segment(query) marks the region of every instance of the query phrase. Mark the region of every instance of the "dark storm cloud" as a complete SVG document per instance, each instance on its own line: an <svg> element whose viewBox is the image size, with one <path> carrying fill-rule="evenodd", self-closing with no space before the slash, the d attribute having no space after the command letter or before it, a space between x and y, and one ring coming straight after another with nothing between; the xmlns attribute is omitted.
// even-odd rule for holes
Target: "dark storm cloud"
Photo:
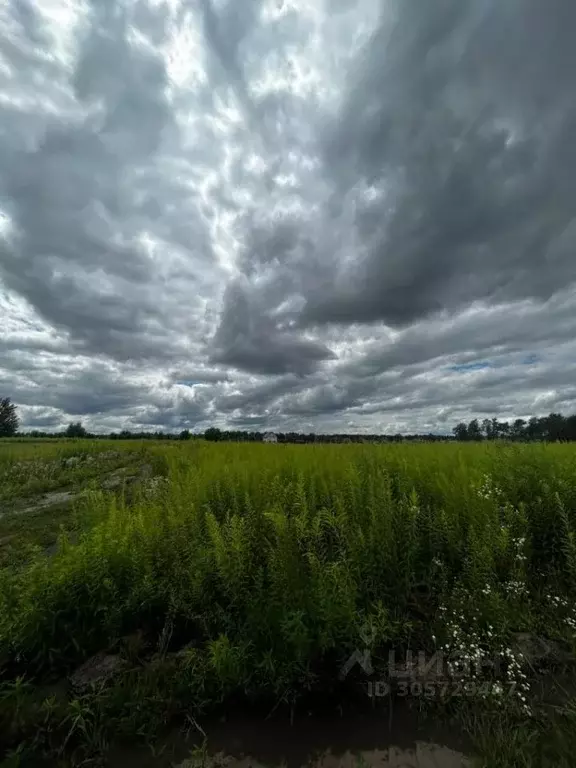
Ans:
<svg viewBox="0 0 576 768"><path fill-rule="evenodd" d="M214 338L215 351L212 356L214 362L226 364L252 373L277 374L293 372L301 374L311 373L321 362L336 357L325 345L287 332L279 331L273 320L259 313L240 283L230 285L225 295L225 303L220 325Z"/></svg>
<svg viewBox="0 0 576 768"><path fill-rule="evenodd" d="M576 26L576 6L564 0L514 0L510 2L441 0L424 3L401 0L388 3L383 22L351 77L345 105L325 146L325 172L333 186L332 211L339 215L345 194L359 182L372 184L383 193L380 200L366 205L354 219L360 241L366 245L365 255L353 261L333 290L308 293L305 322L381 321L401 326L442 309L454 309L478 298L495 302L526 297L546 299L576 279L574 256L576 200L576 105L571 74L576 70L576 53L572 32Z"/></svg>

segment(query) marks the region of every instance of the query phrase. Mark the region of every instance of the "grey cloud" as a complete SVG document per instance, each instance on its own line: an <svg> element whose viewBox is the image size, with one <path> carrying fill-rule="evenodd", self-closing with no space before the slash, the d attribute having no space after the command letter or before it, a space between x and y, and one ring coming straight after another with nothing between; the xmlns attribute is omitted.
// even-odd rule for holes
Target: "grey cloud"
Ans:
<svg viewBox="0 0 576 768"><path fill-rule="evenodd" d="M104 366L93 364L86 370L71 370L65 375L57 371L50 371L45 360L43 369L41 376L32 374L26 383L22 380L19 387L15 388L14 398L22 405L33 406L37 405L53 408L74 416L100 414L129 408L145 400L150 395L141 386Z"/></svg>
<svg viewBox="0 0 576 768"><path fill-rule="evenodd" d="M243 68L239 55L240 51L240 46L249 29L254 23L257 12L261 5L261 0L227 0L219 14L215 9L211 0L199 0L203 11L204 30L209 47L214 53L216 59L228 77L228 81L234 86L245 108L250 112L252 105L247 90Z"/></svg>
<svg viewBox="0 0 576 768"><path fill-rule="evenodd" d="M218 410L225 413L242 409L257 408L261 409L270 406L282 396L290 392L297 392L310 386L310 379L291 374L250 386L244 386L241 392L232 394L223 394L215 400L215 405Z"/></svg>
<svg viewBox="0 0 576 768"><path fill-rule="evenodd" d="M92 4L89 32L80 43L81 54L73 73L59 72L62 88L70 78L79 104L93 111L91 116L78 110L75 119L54 117L40 120L35 147L0 145L0 195L13 219L16 235L0 246L0 275L6 286L24 296L51 323L68 331L83 347L121 359L161 356L178 341L172 325L176 319L166 304L168 296L149 290L155 277L153 264L134 239L152 211L155 195L161 194L166 205L178 192L185 197L177 179L173 184L149 167L147 183L157 187L142 194L140 165L149 164L167 139L177 140L177 131L165 93L167 82L164 65L157 55L128 40L134 22L117 3ZM205 231L180 220L178 236L179 245L193 245L209 254ZM197 277L192 258L179 283L190 286ZM173 215L163 217L177 229ZM37 34L31 41L41 44Z"/></svg>
<svg viewBox="0 0 576 768"><path fill-rule="evenodd" d="M211 384L229 381L230 377L228 373L218 370L214 370L203 368L187 367L189 368L181 368L176 371L171 372L171 378L175 383L192 384Z"/></svg>
<svg viewBox="0 0 576 768"><path fill-rule="evenodd" d="M573 339L576 334L575 301L562 295L543 306L534 304L506 305L486 311L471 312L460 316L454 320L447 318L415 325L404 331L395 341L374 344L359 358L349 363L345 369L359 376L372 376L376 373L396 367L425 363L429 365L440 358L448 361L452 355L458 358L458 362L467 362L495 354L509 354L528 349L532 351L538 348L547 349L552 331L556 345Z"/></svg>
<svg viewBox="0 0 576 768"><path fill-rule="evenodd" d="M10 393L15 403L21 408L24 428L58 427L74 419L81 419L87 427L99 431L108 424L109 429L127 428L134 429L146 428L151 425L158 429L177 428L179 423L192 426L202 422L210 413L214 384L192 392L183 387L175 387L167 380L161 381L151 371L125 365L113 365L86 358L64 360L54 356L44 356L39 365L26 360L26 352L21 352L17 365L18 375L3 372L2 367L7 361L0 359L0 391Z"/></svg>
<svg viewBox="0 0 576 768"><path fill-rule="evenodd" d="M185 428L195 428L204 423L207 415L205 409L202 404L191 402L184 405L163 408L156 407L148 411L143 415L139 416L137 420L138 426L147 429L155 429L172 431Z"/></svg>
<svg viewBox="0 0 576 768"><path fill-rule="evenodd" d="M340 387L321 386L303 396L287 396L279 405L280 414L311 415L317 420L324 421L333 411L340 420L345 417L357 424L363 420L374 425L375 431L389 431L393 419L409 420L414 431L422 430L424 422L432 417L436 429L446 423L449 429L465 414L467 419L477 415L497 414L509 419L518 416L542 415L558 408L561 402L570 411L576 404L573 382L574 371L569 369L561 373L556 367L525 372L518 364L503 370L488 370L476 375L451 374L441 370L433 373L393 376L385 374L365 382L343 381ZM357 397L360 390L363 397Z"/></svg>
<svg viewBox="0 0 576 768"><path fill-rule="evenodd" d="M0 19L0 388L21 405L25 424L55 426L80 418L92 429L202 429L211 424L250 429L355 431L451 429L452 422L478 414L527 415L557 408L576 409L574 381L576 246L576 103L573 98L575 8L566 0L428 0L332 0L291 9L254 0L207 0L170 4L97 0L71 6L79 26L56 25L42 4L9 0ZM488 360L492 370L460 373L452 367ZM521 364L533 352L540 358L532 367Z"/></svg>
<svg viewBox="0 0 576 768"><path fill-rule="evenodd" d="M287 398L287 402L282 403L281 409L283 413L294 415L341 413L356 405L368 396L373 395L378 386L378 382L354 380L347 381L343 378L339 384L324 384L311 388L302 394Z"/></svg>
<svg viewBox="0 0 576 768"><path fill-rule="evenodd" d="M525 297L546 299L576 279L576 268L572 257L576 156L573 140L576 118L569 73L576 68L576 57L569 30L576 24L576 9L562 0L544 5L536 0L521 0L511 3L435 1L424 5L412 2L391 3L395 23L385 19L351 80L348 101L325 146L325 169L338 201L360 180L382 189L382 200L361 208L355 223L361 240L367 245L366 255L351 265L333 292L308 294L304 322L367 322L378 320L401 326L444 309L455 309L481 297L495 302Z"/></svg>
<svg viewBox="0 0 576 768"><path fill-rule="evenodd" d="M257 373L272 374L293 373L304 374L311 373L321 362L336 357L324 344L286 332L279 331L272 320L258 313L258 308L252 305L248 296L240 283L230 285L225 295L225 304L220 324L214 338L214 350L212 360L218 363L224 363L242 370Z"/></svg>
<svg viewBox="0 0 576 768"><path fill-rule="evenodd" d="M38 407L28 407L24 406L19 409L24 428L32 430L37 429L43 431L53 431L58 429L63 425L62 413L53 409Z"/></svg>
<svg viewBox="0 0 576 768"><path fill-rule="evenodd" d="M436 415L434 423L454 422L465 414L470 418L475 414L497 413L504 416L541 414L554 408L568 412L576 406L574 399L574 323L573 302L567 301L543 308L534 305L521 308L509 306L506 311L484 310L448 321L416 326L379 351L377 342L366 354L335 365L331 372L332 382L311 383L301 392L289 392L275 401L274 408L280 414L307 414L323 422L331 412L341 419L347 417L354 423L365 418L373 418L380 429L389 427L389 418L411 414L412 429L419 429L432 412L443 410L442 421ZM458 370L457 366L487 360L490 366L482 370ZM528 351L537 351L536 360L527 366ZM554 345L550 346L550 328L558 329Z"/></svg>

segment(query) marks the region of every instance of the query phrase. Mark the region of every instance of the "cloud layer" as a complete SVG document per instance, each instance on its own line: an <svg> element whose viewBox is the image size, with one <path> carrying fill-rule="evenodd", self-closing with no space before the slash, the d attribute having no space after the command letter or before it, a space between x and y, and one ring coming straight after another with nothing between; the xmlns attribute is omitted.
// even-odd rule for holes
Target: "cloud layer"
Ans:
<svg viewBox="0 0 576 768"><path fill-rule="evenodd" d="M576 105L572 93L576 8L564 0L428 0L165 0L6 1L0 14L0 392L19 404L25 427L55 429L75 417L95 430L229 427L361 432L444 431L463 418L496 414L503 418L576 410L576 143Z"/></svg>

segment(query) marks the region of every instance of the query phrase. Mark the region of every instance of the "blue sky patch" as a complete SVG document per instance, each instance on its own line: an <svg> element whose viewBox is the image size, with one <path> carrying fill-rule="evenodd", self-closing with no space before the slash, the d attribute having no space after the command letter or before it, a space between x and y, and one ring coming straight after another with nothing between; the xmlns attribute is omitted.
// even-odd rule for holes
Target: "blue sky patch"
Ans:
<svg viewBox="0 0 576 768"><path fill-rule="evenodd" d="M489 368L494 367L489 361L483 361L479 362L457 365L451 366L450 370L457 372L466 372L470 371L483 370Z"/></svg>
<svg viewBox="0 0 576 768"><path fill-rule="evenodd" d="M541 361L541 357L539 355L535 354L531 354L527 356L521 361L522 366L523 365L533 365Z"/></svg>

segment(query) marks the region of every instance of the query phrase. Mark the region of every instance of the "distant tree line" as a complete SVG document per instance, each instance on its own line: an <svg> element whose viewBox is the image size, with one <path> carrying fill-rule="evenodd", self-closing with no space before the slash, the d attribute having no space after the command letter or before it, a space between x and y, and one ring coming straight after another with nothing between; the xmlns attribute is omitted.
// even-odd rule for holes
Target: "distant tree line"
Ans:
<svg viewBox="0 0 576 768"><path fill-rule="evenodd" d="M480 422L477 418L472 420L467 424L462 422L454 428L453 433L456 440L461 441L504 440L524 442L541 441L553 442L564 441L576 441L576 414L566 417L558 413L552 413L546 417L533 417L528 420L519 418L513 421L500 421L496 418L490 419L486 418Z"/></svg>
<svg viewBox="0 0 576 768"><path fill-rule="evenodd" d="M519 418L513 421L500 421L496 418L480 420L476 418L467 423L461 422L453 430L451 436L434 434L398 434L392 435L370 434L329 434L285 432L274 432L278 443L353 443L374 442L379 443L402 442L444 442L452 440L467 442L476 442L486 440L500 440L524 442L541 441L553 442L564 441L576 441L576 414L566 417L556 412L544 417L533 417L528 420ZM64 431L50 432L34 430L24 433L18 433L19 421L15 405L7 398L0 398L0 437L57 438L80 438L126 440L185 440L202 438L208 441L262 442L266 433L257 431L227 430L211 427L201 433L193 434L187 429L174 433L160 431L148 432L124 430L107 434L95 434L88 432L81 422L71 422Z"/></svg>
<svg viewBox="0 0 576 768"><path fill-rule="evenodd" d="M70 423L65 430L58 432L47 432L38 430L34 430L24 433L19 433L19 436L31 438L78 438L95 439L118 440L185 440L193 437L189 430L184 430L178 433L168 433L159 431L153 432L143 432L124 430L120 432L104 433L91 433L83 426L81 422ZM202 437L202 435L194 435L194 437Z"/></svg>
<svg viewBox="0 0 576 768"><path fill-rule="evenodd" d="M413 435L349 434L345 433L335 434L285 432L274 432L278 443L349 443L382 442L421 441L446 441L452 439L447 436L430 434L424 435ZM256 431L246 432L238 430L222 430L212 427L203 432L204 439L210 441L262 442L267 432L260 432Z"/></svg>

